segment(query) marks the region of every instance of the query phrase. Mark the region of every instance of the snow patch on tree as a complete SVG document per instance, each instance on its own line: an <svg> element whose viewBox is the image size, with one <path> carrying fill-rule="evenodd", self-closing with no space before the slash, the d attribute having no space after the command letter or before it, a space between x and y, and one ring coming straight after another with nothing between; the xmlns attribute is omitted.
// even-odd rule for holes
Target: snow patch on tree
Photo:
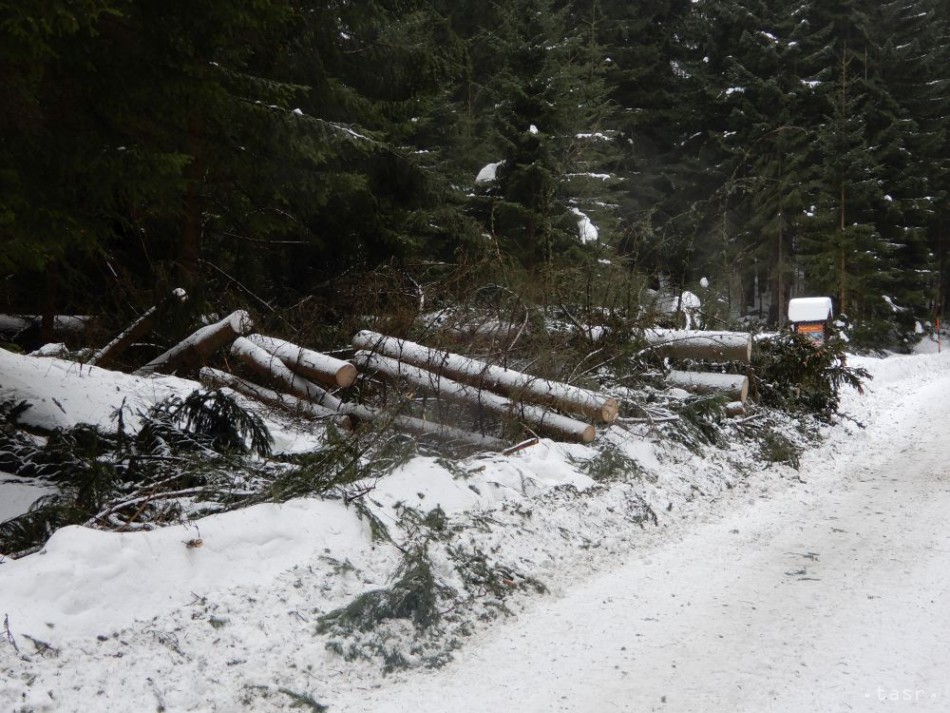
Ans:
<svg viewBox="0 0 950 713"><path fill-rule="evenodd" d="M497 162L485 165L478 173L475 179L475 183L478 184L490 183L495 181L497 176L497 169L506 162L502 160Z"/></svg>

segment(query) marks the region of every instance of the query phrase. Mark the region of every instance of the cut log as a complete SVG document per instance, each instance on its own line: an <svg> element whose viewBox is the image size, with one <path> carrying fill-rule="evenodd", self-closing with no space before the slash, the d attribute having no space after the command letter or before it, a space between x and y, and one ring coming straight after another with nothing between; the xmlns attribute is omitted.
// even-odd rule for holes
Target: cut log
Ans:
<svg viewBox="0 0 950 713"><path fill-rule="evenodd" d="M732 401L745 402L748 394L749 380L747 376L742 375L677 371L669 371L667 378L669 383L693 393L701 394L720 393L729 397Z"/></svg>
<svg viewBox="0 0 950 713"><path fill-rule="evenodd" d="M362 331L354 337L353 344L356 348L380 353L398 360L436 373L473 387L499 392L516 400L553 406L564 411L579 413L598 421L609 423L616 419L620 409L617 400L579 387L538 378L525 373L486 363L455 354L422 346L413 342L389 337L370 331Z"/></svg>
<svg viewBox="0 0 950 713"><path fill-rule="evenodd" d="M466 339L471 339L479 341L492 341L504 339L511 339L520 331L520 326L513 323L494 319L479 323L469 323L450 327L449 332L456 337Z"/></svg>
<svg viewBox="0 0 950 713"><path fill-rule="evenodd" d="M346 430L351 430L353 426L351 417L337 412L313 402L271 390L224 371L204 366L199 373L199 378L203 384L213 388L227 388L260 402L298 415L302 415L317 419L332 419L337 425Z"/></svg>
<svg viewBox="0 0 950 713"><path fill-rule="evenodd" d="M719 362L726 361L738 361L748 364L751 360L752 335L744 332L718 332L650 329L644 331L644 337L648 344L647 348L662 355L678 359L696 359Z"/></svg>
<svg viewBox="0 0 950 713"><path fill-rule="evenodd" d="M279 359L294 372L306 378L315 379L333 386L347 388L353 384L357 376L357 370L353 364L312 350L301 347L286 341L257 334L250 334L247 339Z"/></svg>
<svg viewBox="0 0 950 713"><path fill-rule="evenodd" d="M286 390L295 396L323 406L333 411L339 411L342 405L341 401L321 387L296 374L279 359L244 337L238 337L232 345L230 353L248 366L256 374Z"/></svg>
<svg viewBox="0 0 950 713"><path fill-rule="evenodd" d="M177 288L159 304L153 306L147 310L111 341L99 350L85 363L89 366L98 366L107 368L116 361L129 346L150 332L153 327L154 318L159 309L170 303L184 303L187 299L187 292L181 288Z"/></svg>
<svg viewBox="0 0 950 713"><path fill-rule="evenodd" d="M203 327L178 344L136 371L136 375L146 375L157 372L170 374L190 370L197 371L206 361L216 351L252 329L252 320L246 311L238 310L216 323Z"/></svg>
<svg viewBox="0 0 950 713"><path fill-rule="evenodd" d="M27 316L3 314L0 317L0 335L4 340L15 341L21 337L21 335L33 329L39 330L40 318L32 316Z"/></svg>
<svg viewBox="0 0 950 713"><path fill-rule="evenodd" d="M734 401L726 404L724 408L725 412L728 417L733 418L740 416L744 416L746 412L745 404L740 401Z"/></svg>
<svg viewBox="0 0 950 713"><path fill-rule="evenodd" d="M360 420L377 421L386 421L396 428L423 437L430 437L446 442L461 443L488 450L501 450L505 444L499 439L452 427L443 424L403 415L395 415L385 411L358 404L345 404L341 407L343 412Z"/></svg>
<svg viewBox="0 0 950 713"><path fill-rule="evenodd" d="M530 404L516 403L502 396L448 379L435 373L381 354L360 350L353 356L359 366L431 391L448 400L483 408L504 417L521 419L534 427L566 440L588 443L594 440L596 433L594 426Z"/></svg>

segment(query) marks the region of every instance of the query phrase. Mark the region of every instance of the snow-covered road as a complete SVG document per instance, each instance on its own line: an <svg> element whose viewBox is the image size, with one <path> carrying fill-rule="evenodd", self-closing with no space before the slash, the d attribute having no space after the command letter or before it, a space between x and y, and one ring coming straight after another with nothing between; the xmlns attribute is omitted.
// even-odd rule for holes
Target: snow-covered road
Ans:
<svg viewBox="0 0 950 713"><path fill-rule="evenodd" d="M515 620L499 625L467 644L450 666L440 671L411 673L380 688L342 690L333 710L428 713L518 710L523 713L555 711L784 712L950 710L950 438L950 372L928 355L928 369L900 358L885 367L879 391L864 402L854 398L852 413L868 408L869 428L842 433L806 459L801 468L804 484L733 505L703 524L694 523L675 539L642 551L620 567L571 588L559 597L538 601Z"/></svg>
<svg viewBox="0 0 950 713"><path fill-rule="evenodd" d="M379 660L345 661L314 628L319 615L348 603L360 593L390 584L398 553L371 540L369 526L340 501L309 499L257 506L151 532L113 533L75 527L59 530L40 554L0 563L0 712L77 713L134 710L204 713L276 713L296 704L342 713L610 712L795 713L950 711L950 354L855 360L875 374L868 394L846 393L842 423L826 430L827 441L804 455L798 472L781 465L742 474L744 450L728 451L729 460L690 457L644 438L626 444L646 474L596 490L571 462L568 448L547 442L509 457L488 455L464 462L470 476L459 480L431 458L418 458L378 483L373 495L384 516L397 500L496 517L477 542L503 559L525 564L553 593L514 597L515 616L472 627L451 663L438 670L410 669L384 677ZM110 412L105 396L123 399L129 391L149 403L160 389L188 391L190 382L136 382L126 375L7 356L5 384L18 368L39 412L76 421ZM659 515L657 527L639 528L639 508L627 509L638 487ZM409 624L396 631L395 645L418 643ZM200 526L203 548L188 546ZM294 432L277 431L290 444Z"/></svg>

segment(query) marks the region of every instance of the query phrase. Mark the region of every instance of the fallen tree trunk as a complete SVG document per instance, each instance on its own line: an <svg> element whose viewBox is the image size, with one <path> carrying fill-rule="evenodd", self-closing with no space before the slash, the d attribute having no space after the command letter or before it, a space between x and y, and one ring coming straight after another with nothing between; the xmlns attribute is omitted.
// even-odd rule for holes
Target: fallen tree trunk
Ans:
<svg viewBox="0 0 950 713"><path fill-rule="evenodd" d="M425 437L432 437L445 442L457 442L489 450L500 450L505 444L499 439L409 416L392 414L385 411L358 404L343 404L342 411L347 414L362 420L387 422L397 429Z"/></svg>
<svg viewBox="0 0 950 713"><path fill-rule="evenodd" d="M300 414L317 419L333 419L334 423L346 430L351 430L353 426L351 417L313 402L271 390L224 371L205 366L198 374L202 383L213 388L229 388L257 401L296 414Z"/></svg>
<svg viewBox="0 0 950 713"><path fill-rule="evenodd" d="M136 375L146 375L157 372L170 374L182 371L195 370L204 365L210 356L216 351L252 329L253 323L247 312L239 310L218 322L199 329L187 338L158 357L154 359L136 371Z"/></svg>
<svg viewBox="0 0 950 713"><path fill-rule="evenodd" d="M730 400L745 403L748 394L749 384L749 377L742 375L677 371L673 370L667 376L667 382L693 393L702 394L719 393L728 396Z"/></svg>
<svg viewBox="0 0 950 713"><path fill-rule="evenodd" d="M435 373L381 354L362 350L357 351L354 358L358 365L396 379L401 379L415 386L430 390L449 400L486 409L504 417L520 419L539 429L567 440L588 443L594 440L596 433L594 426L530 404L516 403L502 396L451 380Z"/></svg>
<svg viewBox="0 0 950 713"><path fill-rule="evenodd" d="M155 316L159 309L170 302L184 303L187 299L187 292L181 288L177 288L159 304L153 306L147 310L111 341L99 350L85 363L89 366L98 366L107 368L112 364L127 350L129 346L152 330Z"/></svg>
<svg viewBox="0 0 950 713"><path fill-rule="evenodd" d="M248 366L253 372L285 389L295 396L323 406L335 412L340 410L342 402L324 389L290 370L280 359L266 351L245 337L238 337L232 345L230 353Z"/></svg>
<svg viewBox="0 0 950 713"><path fill-rule="evenodd" d="M0 339L15 343L29 351L40 347L50 340L43 338L43 317L39 315L20 315L0 314ZM87 328L95 323L96 319L91 316L79 315L54 315L51 326L53 336L75 345L81 344L86 336Z"/></svg>
<svg viewBox="0 0 950 713"><path fill-rule="evenodd" d="M657 352L661 355L679 359L694 359L720 362L725 361L740 361L746 364L751 362L752 334L741 332L716 332L650 329L644 331L644 337L648 344L647 349Z"/></svg>
<svg viewBox="0 0 950 713"><path fill-rule="evenodd" d="M294 372L304 377L321 381L333 386L347 388L353 384L357 376L357 370L353 364L282 340L251 333L247 339L279 359Z"/></svg>
<svg viewBox="0 0 950 713"><path fill-rule="evenodd" d="M413 342L389 337L370 331L361 331L353 339L354 347L379 353L409 364L440 374L467 385L498 392L517 400L554 406L565 411L575 412L608 424L617 418L619 406L615 399L579 387L538 378L524 373L439 350L428 348Z"/></svg>

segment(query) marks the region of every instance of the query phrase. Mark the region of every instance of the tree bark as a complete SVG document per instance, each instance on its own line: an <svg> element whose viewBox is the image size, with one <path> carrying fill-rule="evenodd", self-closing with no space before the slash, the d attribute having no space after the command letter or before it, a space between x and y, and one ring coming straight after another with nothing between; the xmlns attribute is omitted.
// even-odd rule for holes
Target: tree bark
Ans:
<svg viewBox="0 0 950 713"><path fill-rule="evenodd" d="M202 383L214 388L221 388L225 387L268 405L290 412L296 415L302 415L318 419L333 419L334 423L346 430L351 430L353 426L351 417L307 400L280 393L251 382L229 373L208 367L200 369L199 377Z"/></svg>
<svg viewBox="0 0 950 713"><path fill-rule="evenodd" d="M324 389L290 370L282 361L246 338L240 337L232 343L231 354L239 359L258 375L298 397L323 406L333 411L340 411L342 402Z"/></svg>
<svg viewBox="0 0 950 713"><path fill-rule="evenodd" d="M56 301L59 281L59 270L56 262L49 262L45 270L45 289L40 329L42 342L51 343L55 338Z"/></svg>
<svg viewBox="0 0 950 713"><path fill-rule="evenodd" d="M388 421L397 429L425 437L431 437L444 442L457 442L488 450L501 450L505 444L499 439L409 416L391 414L385 411L358 404L344 404L342 408L343 412L358 419L372 421Z"/></svg>
<svg viewBox="0 0 950 713"><path fill-rule="evenodd" d="M649 345L649 349L662 355L678 359L698 359L710 361L740 361L748 365L751 361L752 343L751 334L743 332L722 332L649 329L644 331L644 337Z"/></svg>
<svg viewBox="0 0 950 713"><path fill-rule="evenodd" d="M747 376L742 375L677 371L673 370L667 376L668 383L694 393L700 394L721 393L729 397L733 401L745 403L748 394L749 380Z"/></svg>
<svg viewBox="0 0 950 713"><path fill-rule="evenodd" d="M160 307L167 303L175 301L182 303L187 300L187 294L185 290L177 287L161 304L152 306L111 341L99 350L85 363L89 366L98 366L107 368L117 360L134 342L150 332L154 325L154 318Z"/></svg>
<svg viewBox="0 0 950 713"><path fill-rule="evenodd" d="M316 379L329 385L347 388L353 384L357 376L356 367L350 363L282 340L251 333L247 339L279 359L294 372L306 378Z"/></svg>
<svg viewBox="0 0 950 713"><path fill-rule="evenodd" d="M616 419L619 412L619 405L616 399L571 385L542 379L520 372L451 353L425 347L409 341L389 337L370 331L362 331L353 338L353 347L377 352L401 361L445 376L478 389L486 389L510 396L513 400L554 406L559 409L582 414L598 421L609 423Z"/></svg>
<svg viewBox="0 0 950 713"><path fill-rule="evenodd" d="M136 371L137 375L146 375L157 372L170 374L194 371L203 366L209 357L216 351L252 329L253 324L247 312L239 310L220 321L200 329L178 344Z"/></svg>
<svg viewBox="0 0 950 713"><path fill-rule="evenodd" d="M724 408L725 412L728 417L733 418L740 416L744 416L746 412L745 404L740 401L734 401L726 404Z"/></svg>
<svg viewBox="0 0 950 713"><path fill-rule="evenodd" d="M203 201L201 189L205 178L205 153L202 118L196 112L190 112L187 122L187 150L192 160L184 167L183 174L186 184L182 208L183 217L181 238L178 247L177 261L179 278L189 291L193 291L197 284L198 276L198 267L201 251L203 224Z"/></svg>
<svg viewBox="0 0 950 713"><path fill-rule="evenodd" d="M519 419L542 431L550 433L566 440L588 443L594 440L596 433L594 426L530 404L517 403L496 394L454 381L427 370L377 353L360 350L353 356L358 365L395 379L403 380L415 386L432 391L438 396L455 402L483 408L505 418Z"/></svg>

